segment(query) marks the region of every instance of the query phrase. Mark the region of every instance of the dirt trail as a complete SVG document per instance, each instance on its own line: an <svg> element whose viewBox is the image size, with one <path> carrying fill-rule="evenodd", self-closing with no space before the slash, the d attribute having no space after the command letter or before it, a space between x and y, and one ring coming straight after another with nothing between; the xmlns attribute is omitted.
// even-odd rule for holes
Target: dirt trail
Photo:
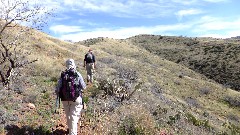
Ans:
<svg viewBox="0 0 240 135"><path fill-rule="evenodd" d="M68 127L67 128L66 116L63 108L59 109L58 111L60 119L57 122L57 123L55 127L53 127L53 135L67 135L68 133L67 129ZM81 112L81 116L78 123L78 134L81 135L91 135L90 128L91 128L88 121L84 118L86 118L85 115L85 111L87 107L85 103L84 106L84 108ZM87 91L83 96L84 96L88 95ZM88 88L92 86L88 86L89 87L85 90L86 92Z"/></svg>
<svg viewBox="0 0 240 135"><path fill-rule="evenodd" d="M66 122L67 124L66 120L66 116L65 113L63 109L62 108L59 112L60 119L57 122L56 126L54 127L53 128L53 135L66 135L68 134L67 129L68 128ZM81 113L81 117L78 123L78 134L84 135L88 135L92 134L90 132L90 127L88 123L90 123L85 120L85 114L83 110Z"/></svg>

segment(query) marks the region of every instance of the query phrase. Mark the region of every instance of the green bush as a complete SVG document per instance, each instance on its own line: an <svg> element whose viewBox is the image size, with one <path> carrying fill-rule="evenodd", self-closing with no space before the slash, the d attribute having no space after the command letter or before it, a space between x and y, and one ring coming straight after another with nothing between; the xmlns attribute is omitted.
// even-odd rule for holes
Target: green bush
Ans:
<svg viewBox="0 0 240 135"><path fill-rule="evenodd" d="M88 90L90 93L90 97L94 98L95 97L100 93L100 89L94 85L94 86L89 88Z"/></svg>
<svg viewBox="0 0 240 135"><path fill-rule="evenodd" d="M208 129L209 129L213 128L209 125L209 121L207 120L200 120L196 118L194 117L196 116L191 115L193 114L187 113L186 116L188 120L188 121L193 123L193 125L198 126L202 126Z"/></svg>
<svg viewBox="0 0 240 135"><path fill-rule="evenodd" d="M44 99L50 99L50 93L47 93L47 92L43 94L42 97Z"/></svg>
<svg viewBox="0 0 240 135"><path fill-rule="evenodd" d="M88 103L89 101L89 97L83 97L83 101L84 103Z"/></svg>
<svg viewBox="0 0 240 135"><path fill-rule="evenodd" d="M178 121L179 119L180 121L180 114L178 112L177 114L173 116L169 116L169 120L168 120L167 124L172 125Z"/></svg>
<svg viewBox="0 0 240 135"><path fill-rule="evenodd" d="M227 131L223 131L219 133L217 134L219 135L230 135L228 134L233 135L239 135L240 133L240 127L235 125L231 123L226 122L222 124L224 125L223 126L228 129L225 130Z"/></svg>
<svg viewBox="0 0 240 135"><path fill-rule="evenodd" d="M125 118L119 128L118 134L121 135L140 135L144 134L144 131L142 127L138 126L137 121L132 117L129 117Z"/></svg>
<svg viewBox="0 0 240 135"><path fill-rule="evenodd" d="M25 126L21 127L21 128L15 125L8 125L5 127L7 131L11 131L12 133L10 134L17 135L51 135L51 131L47 128L49 127L42 126L36 127L29 126Z"/></svg>

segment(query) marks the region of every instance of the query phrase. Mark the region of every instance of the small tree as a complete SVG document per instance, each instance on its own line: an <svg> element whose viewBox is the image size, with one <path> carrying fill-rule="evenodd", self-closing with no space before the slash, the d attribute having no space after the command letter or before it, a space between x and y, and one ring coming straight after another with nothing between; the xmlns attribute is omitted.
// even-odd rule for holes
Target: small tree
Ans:
<svg viewBox="0 0 240 135"><path fill-rule="evenodd" d="M23 49L23 45L29 42L29 36L33 33L33 29L41 30L41 29L46 23L47 18L52 15L51 13L35 1L36 2L31 1L21 0L0 0L0 81L4 87L9 86L10 82L15 79L20 75L19 71L33 62L37 61L37 59L30 60L26 57L31 53Z"/></svg>

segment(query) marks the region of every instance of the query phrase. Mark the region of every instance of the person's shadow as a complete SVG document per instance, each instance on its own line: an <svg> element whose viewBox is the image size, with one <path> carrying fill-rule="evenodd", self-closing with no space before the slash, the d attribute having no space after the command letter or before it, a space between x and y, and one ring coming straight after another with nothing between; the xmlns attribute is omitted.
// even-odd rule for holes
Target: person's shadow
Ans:
<svg viewBox="0 0 240 135"><path fill-rule="evenodd" d="M36 128L34 128L30 126L25 126L19 127L16 125L9 125L5 126L6 133L4 134L6 135L67 135L67 131L62 129L58 129L51 131L48 130L42 126L40 126Z"/></svg>

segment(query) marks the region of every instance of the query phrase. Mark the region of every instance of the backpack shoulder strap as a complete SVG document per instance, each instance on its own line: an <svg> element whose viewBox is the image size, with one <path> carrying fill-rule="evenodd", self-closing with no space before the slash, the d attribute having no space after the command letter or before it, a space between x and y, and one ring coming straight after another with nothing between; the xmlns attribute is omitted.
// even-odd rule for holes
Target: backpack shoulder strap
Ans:
<svg viewBox="0 0 240 135"><path fill-rule="evenodd" d="M63 78L65 74L65 71L62 71L61 74L61 78Z"/></svg>
<svg viewBox="0 0 240 135"><path fill-rule="evenodd" d="M63 79L67 73L67 70L65 70L61 72L61 78Z"/></svg>

